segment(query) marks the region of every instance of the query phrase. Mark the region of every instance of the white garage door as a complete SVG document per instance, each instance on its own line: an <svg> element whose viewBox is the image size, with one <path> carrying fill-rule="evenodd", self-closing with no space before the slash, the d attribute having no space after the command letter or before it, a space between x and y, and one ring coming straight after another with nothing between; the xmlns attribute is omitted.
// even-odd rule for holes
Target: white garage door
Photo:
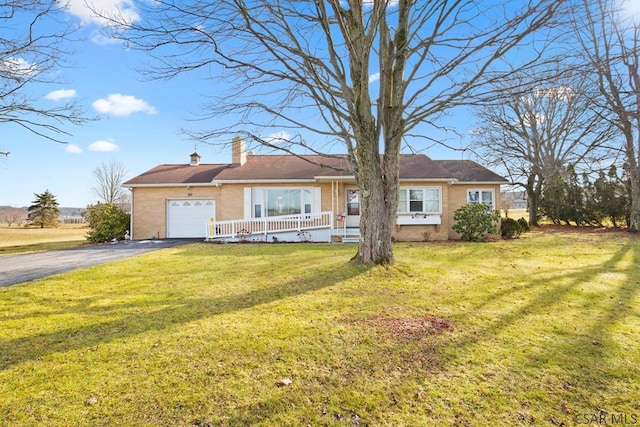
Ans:
<svg viewBox="0 0 640 427"><path fill-rule="evenodd" d="M206 226L210 220L215 214L215 201L211 199L175 199L168 200L167 213L167 238L206 238Z"/></svg>

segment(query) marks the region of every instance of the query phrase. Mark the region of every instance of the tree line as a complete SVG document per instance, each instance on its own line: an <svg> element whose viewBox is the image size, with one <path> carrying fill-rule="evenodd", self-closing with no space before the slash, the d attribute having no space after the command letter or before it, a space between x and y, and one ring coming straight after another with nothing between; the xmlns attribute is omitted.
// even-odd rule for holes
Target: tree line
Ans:
<svg viewBox="0 0 640 427"><path fill-rule="evenodd" d="M480 124L474 134L474 150L491 164L503 168L513 184L524 189L527 195L529 222L535 226L544 215L556 223L601 224L607 216L614 225L624 224L631 232L640 232L640 129L637 112L640 108L640 99L637 95L640 82L640 16L634 16L624 9L625 2L600 0L574 2L558 44L567 50L553 56L558 59L555 64L538 67L534 73L519 71L513 72L512 81L517 84L494 83L505 95L475 110Z"/></svg>
<svg viewBox="0 0 640 427"><path fill-rule="evenodd" d="M548 179L542 193L540 204L540 212L555 224L596 225L601 226L609 224L615 227L623 225L629 227L631 220L631 185L628 175L624 169L620 177L617 167L613 165L606 172L602 170L596 175L584 173L580 176L571 164L557 172Z"/></svg>

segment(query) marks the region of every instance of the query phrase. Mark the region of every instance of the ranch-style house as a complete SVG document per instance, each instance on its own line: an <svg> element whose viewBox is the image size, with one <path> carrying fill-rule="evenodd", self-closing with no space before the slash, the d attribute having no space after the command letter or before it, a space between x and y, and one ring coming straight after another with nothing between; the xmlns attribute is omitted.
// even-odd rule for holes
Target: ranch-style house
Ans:
<svg viewBox="0 0 640 427"><path fill-rule="evenodd" d="M356 242L359 236L360 194L353 175L349 172L347 158L343 155L322 156L258 155L246 152L244 140L237 137L232 140L232 162L223 164L204 164L197 153L192 154L188 164L165 164L157 166L124 183L132 192L132 206L131 235L132 239L199 238L215 241L233 241L242 240L272 242L283 241ZM393 237L397 241L415 241L456 239L460 236L452 230L454 210L467 203L484 203L498 209L501 185L507 183L504 178L472 161L466 160L433 160L423 154L407 154L400 157L398 209Z"/></svg>

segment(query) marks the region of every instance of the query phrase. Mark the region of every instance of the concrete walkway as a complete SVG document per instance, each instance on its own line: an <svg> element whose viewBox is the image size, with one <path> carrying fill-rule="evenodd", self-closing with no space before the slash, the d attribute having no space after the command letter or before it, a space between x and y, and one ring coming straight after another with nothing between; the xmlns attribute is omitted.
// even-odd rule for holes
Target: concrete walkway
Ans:
<svg viewBox="0 0 640 427"><path fill-rule="evenodd" d="M152 240L121 242L109 244L85 246L77 248L19 255L0 256L0 288L72 270L135 256L152 251L202 240L170 239L172 240Z"/></svg>

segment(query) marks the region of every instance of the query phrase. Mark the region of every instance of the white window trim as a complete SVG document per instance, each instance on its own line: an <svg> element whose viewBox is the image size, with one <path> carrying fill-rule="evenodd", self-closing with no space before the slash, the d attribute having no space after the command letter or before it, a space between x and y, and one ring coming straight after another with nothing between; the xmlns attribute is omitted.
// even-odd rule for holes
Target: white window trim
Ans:
<svg viewBox="0 0 640 427"><path fill-rule="evenodd" d="M266 204L265 191L282 190L296 190L301 192L301 214L305 214L304 210L305 206L304 192L309 191L310 193L311 213L319 213L321 208L321 187L301 186L302 187L294 186L275 186L271 187L245 187L245 215L249 214L248 218L255 218L255 208L256 204L260 204L261 206L260 210L261 218L264 218L266 213ZM248 192L250 196L246 196ZM246 208L248 204L249 209Z"/></svg>
<svg viewBox="0 0 640 427"><path fill-rule="evenodd" d="M478 192L479 194L479 200L478 204L483 204L482 199L482 192L490 192L492 195L492 200L491 207L492 209L496 209L496 193L494 189L490 188L483 188L479 187L481 188L467 188L466 191L466 195L467 203L473 203L475 204L477 202L472 202L469 198L469 193L472 192Z"/></svg>
<svg viewBox="0 0 640 427"><path fill-rule="evenodd" d="M427 211L415 212L410 211L410 205L409 194L407 194L407 204L406 208L407 210L403 212L397 211L397 215L416 215L414 214L423 215L441 215L443 211L442 200L442 186L401 186L398 191L405 191L409 192L411 190L423 190L423 209L426 207L426 203L427 201L424 197L426 197L426 191L434 189L438 191L438 199L439 209L438 211L428 212ZM398 203L398 209L400 206Z"/></svg>

